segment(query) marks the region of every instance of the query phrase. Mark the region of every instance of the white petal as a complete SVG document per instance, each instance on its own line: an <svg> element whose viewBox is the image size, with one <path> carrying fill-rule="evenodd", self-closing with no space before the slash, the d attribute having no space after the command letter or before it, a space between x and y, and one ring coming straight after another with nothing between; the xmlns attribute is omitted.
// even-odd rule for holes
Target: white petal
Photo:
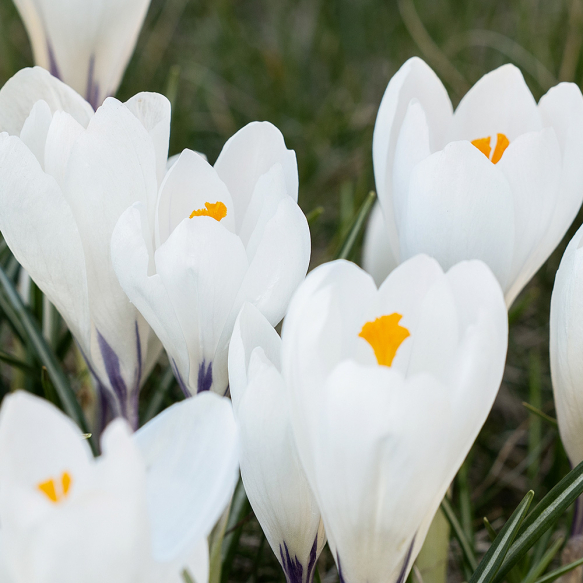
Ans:
<svg viewBox="0 0 583 583"><path fill-rule="evenodd" d="M558 198L561 175L561 153L554 131L550 129L522 135L507 148L497 165L504 174L512 190L514 203L515 235L512 270L509 280L513 284L508 294L509 306L512 300L540 267L538 263L532 263L532 258L537 256L537 249L549 229Z"/></svg>
<svg viewBox="0 0 583 583"><path fill-rule="evenodd" d="M140 360L147 348L149 330L141 325L136 316L136 311L121 288L115 275L110 256L110 243L113 230L120 214L136 201L144 202L153 223L154 208L157 192L156 165L154 146L144 126L124 105L113 99L108 99L91 120L86 132L77 138L71 151L65 190L81 235L86 259L90 309L94 326L91 358L103 384L124 384L130 402L141 380ZM126 397L118 395L123 407L133 408L132 402L124 403Z"/></svg>
<svg viewBox="0 0 583 583"><path fill-rule="evenodd" d="M536 103L519 69L513 65L506 64L483 76L462 99L455 112L447 141L471 140L492 136L502 132L511 142L523 133L542 129L542 124Z"/></svg>
<svg viewBox="0 0 583 583"><path fill-rule="evenodd" d="M220 347L221 335L230 338L236 316L242 304L242 299L236 306L236 299L247 268L247 259L241 240L213 218L203 216L184 220L177 226L168 239L155 253L156 268L171 301L185 338L190 361L189 377L182 380L192 394L209 388L224 395L228 383L226 346Z"/></svg>
<svg viewBox="0 0 583 583"><path fill-rule="evenodd" d="M187 349L179 320L159 274L149 275L150 256L144 236L148 231L146 212L143 203L136 203L124 212L117 223L112 236L111 246L113 267L123 290L157 335L174 362L174 367L188 378L189 364Z"/></svg>
<svg viewBox="0 0 583 583"><path fill-rule="evenodd" d="M397 581L405 558L427 510L433 506L435 500L446 492L449 482L444 483L451 471L448 464L449 436L445 429L453 421L443 387L427 376L417 376L405 384L398 373L385 367L360 367L352 363L344 363L331 375L326 388L326 404L320 412L321 423L313 443L317 461L315 473L308 476L317 494L332 551L339 562L345 581Z"/></svg>
<svg viewBox="0 0 583 583"><path fill-rule="evenodd" d="M24 144L28 147L38 160L40 165L44 168L45 162L45 146L49 129L52 119L52 115L48 105L45 101L41 100L36 102L24 124L21 132L20 137Z"/></svg>
<svg viewBox="0 0 583 583"><path fill-rule="evenodd" d="M40 67L19 70L0 90L0 131L5 131L12 135L19 135L26 119L37 101L44 100L49 106L52 113L59 111L65 111L72 115L82 126L86 127L93 114L93 110L89 104L71 88Z"/></svg>
<svg viewBox="0 0 583 583"><path fill-rule="evenodd" d="M236 207L237 225L241 225L257 182L262 175L269 171L274 164L280 163L284 170L287 193L293 200L297 202L298 188L298 181L297 164L295 152L287 149L281 132L274 126L268 122L252 122L240 130L227 141L215 165L215 169L223 182L227 185Z"/></svg>
<svg viewBox="0 0 583 583"><path fill-rule="evenodd" d="M310 257L310 234L306 218L301 210L293 200L286 198L280 202L274 215L266 222L252 258L242 286L242 294L245 300L253 303L272 325L276 325L284 316L292 295L297 287L304 278L308 268Z"/></svg>
<svg viewBox="0 0 583 583"><path fill-rule="evenodd" d="M400 230L402 260L422 252L434 256L445 270L463 259L482 259L492 269L504 289L508 289L514 243L514 217L512 193L505 177L477 148L466 142L453 142L442 151L431 155L415 167L410 181L406 219Z"/></svg>
<svg viewBox="0 0 583 583"><path fill-rule="evenodd" d="M551 300L550 329L550 350L552 381L561 438L573 467L583 461L583 401L582 397L583 363L580 357L583 346L583 298L581 292L583 281L583 252L581 248L583 228L580 228L568 245L557 272Z"/></svg>
<svg viewBox="0 0 583 583"><path fill-rule="evenodd" d="M84 257L78 229L68 204L53 178L43 173L37 160L18 138L2 134L0 138L0 172L3 178L0 182L0 230L15 256L37 284L63 316L72 332L85 350L89 347L89 317Z"/></svg>
<svg viewBox="0 0 583 583"><path fill-rule="evenodd" d="M229 383L230 391L235 411L238 409L239 403L246 389L248 382L248 371L251 354L256 347L261 347L269 360L279 371L281 367L281 340L277 333L264 316L252 304L244 303L235 323L230 343L228 357Z"/></svg>
<svg viewBox="0 0 583 583"><path fill-rule="evenodd" d="M152 529L152 540L154 559L161 561L171 560L202 537L208 535L230 500L237 480L238 439L231 406L228 400L209 393L180 402L167 409L135 433L135 439L146 462L149 512Z"/></svg>
<svg viewBox="0 0 583 583"><path fill-rule="evenodd" d="M444 86L429 66L419 58L415 57L408 60L393 77L388 85L380 105L375 125L373 139L373 158L375 179L379 200L383 208L386 224L390 235L393 254L398 258L399 250L399 243L394 221L392 194L393 168L396 145L405 115L412 99L417 99L426 114L430 133L431 152L444 146L444 136L452 115L452 106Z"/></svg>
<svg viewBox="0 0 583 583"><path fill-rule="evenodd" d="M384 220L382 209L379 203L376 203L371 213L365 233L363 245L362 260L362 265L365 270L373 276L375 283L379 286L386 278L389 274L398 264L398 262L393 254L389 235Z"/></svg>
<svg viewBox="0 0 583 583"><path fill-rule="evenodd" d="M79 136L83 133L84 129L69 113L59 111L54 113L46 138L46 143L44 151L44 162L45 172L54 177L62 190L65 186L66 172L72 147Z"/></svg>
<svg viewBox="0 0 583 583"><path fill-rule="evenodd" d="M404 223L404 216L407 210L407 197L409 193L409 184L412 171L416 165L431 154L429 128L424 110L416 98L410 102L400 131L395 149L392 183L393 193L393 205L397 230Z"/></svg>
<svg viewBox="0 0 583 583"><path fill-rule="evenodd" d="M125 102L126 107L137 117L147 130L154 144L156 154L158 183L161 184L166 172L170 132L171 110L171 105L167 98L161 94L155 93L142 92L137 94L129 100Z"/></svg>
<svg viewBox="0 0 583 583"><path fill-rule="evenodd" d="M219 222L231 231L235 232L235 210L231 195L213 167L196 153L190 150L184 150L177 161L167 173L160 189L160 194L157 207L157 230L156 240L158 246L164 243L180 222L189 217L193 211L205 209L205 202L213 203L222 202L227 208L227 215ZM198 216L192 219L197 220Z"/></svg>
<svg viewBox="0 0 583 583"><path fill-rule="evenodd" d="M256 347L251 356L249 384L241 399L237 417L241 438L241 473L247 496L271 547L291 581L291 570L299 564L306 578L301 580L310 581L317 557L324 543L320 528L320 513L306 478L297 452L286 402L286 393L283 378L273 364L267 360L261 347Z"/></svg>
<svg viewBox="0 0 583 583"><path fill-rule="evenodd" d="M562 174L558 198L548 231L541 241L531 262L531 274L535 273L556 247L564 236L579 211L583 197L583 166L580 162L583 152L583 99L580 89L573 83L561 83L549 91L541 100L539 104L539 110L545 126L550 126L555 130L562 152ZM525 274L529 278L533 275Z"/></svg>

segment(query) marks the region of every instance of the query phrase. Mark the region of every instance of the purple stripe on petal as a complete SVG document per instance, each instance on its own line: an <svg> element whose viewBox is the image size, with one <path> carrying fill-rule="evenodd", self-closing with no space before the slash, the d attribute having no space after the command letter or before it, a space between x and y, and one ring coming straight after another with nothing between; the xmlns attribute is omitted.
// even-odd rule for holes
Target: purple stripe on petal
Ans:
<svg viewBox="0 0 583 583"><path fill-rule="evenodd" d="M404 583L405 580L408 573L408 569L415 541L416 535L415 535L411 543L405 558L398 578L396 583Z"/></svg>
<svg viewBox="0 0 583 583"><path fill-rule="evenodd" d="M119 358L98 330L97 329L98 343L110 384L120 404L122 416L127 419L127 388L120 371L120 365Z"/></svg>
<svg viewBox="0 0 583 583"><path fill-rule="evenodd" d="M575 507L571 529L570 537L583 534L583 504L582 495L576 499L575 503Z"/></svg>
<svg viewBox="0 0 583 583"><path fill-rule="evenodd" d="M62 79L56 60L51 44L47 41L47 49L49 61L49 70L52 75L57 78L62 80Z"/></svg>
<svg viewBox="0 0 583 583"><path fill-rule="evenodd" d="M317 533L310 551L309 560L307 570L307 574L306 583L312 583L316 565L317 557L318 537Z"/></svg>
<svg viewBox="0 0 583 583"><path fill-rule="evenodd" d="M345 579L344 579L342 570L340 558L338 554L337 553L336 560L338 571L339 583L346 583Z"/></svg>
<svg viewBox="0 0 583 583"><path fill-rule="evenodd" d="M212 369L212 361L206 367L206 360L203 360L199 367L197 383L197 393L210 390L212 385L213 380Z"/></svg>
<svg viewBox="0 0 583 583"><path fill-rule="evenodd" d="M95 63L95 57L96 56L92 55L89 62L87 85L86 95L86 99L92 106L95 111L99 107L100 103L98 103L99 95L99 85L95 81L94 77Z"/></svg>
<svg viewBox="0 0 583 583"><path fill-rule="evenodd" d="M295 555L293 559L290 556L289 550L285 541L284 542L285 553L280 543L279 548L282 566L285 574L287 583L303 583L303 568L301 563Z"/></svg>

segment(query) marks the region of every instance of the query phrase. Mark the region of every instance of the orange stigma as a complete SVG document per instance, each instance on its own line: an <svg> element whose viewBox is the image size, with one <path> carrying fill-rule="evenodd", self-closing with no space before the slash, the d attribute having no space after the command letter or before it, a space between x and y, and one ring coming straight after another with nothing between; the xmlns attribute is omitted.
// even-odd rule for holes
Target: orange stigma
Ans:
<svg viewBox="0 0 583 583"><path fill-rule="evenodd" d="M504 133L498 133L496 139L496 145L492 154L491 138L490 136L476 139L470 142L487 157L494 164L498 163L502 157L507 147L509 146L510 142Z"/></svg>
<svg viewBox="0 0 583 583"><path fill-rule="evenodd" d="M205 208L201 209L195 210L190 214L189 218L191 219L198 216L208 216L218 221L220 221L227 216L227 207L222 201L218 201L214 203L205 202Z"/></svg>
<svg viewBox="0 0 583 583"><path fill-rule="evenodd" d="M51 478L37 485L39 491L43 493L51 502L58 503L65 499L69 493L72 482L72 479L69 473L65 471L61 476L60 483Z"/></svg>
<svg viewBox="0 0 583 583"><path fill-rule="evenodd" d="M403 316L397 313L394 313L389 315L385 315L365 323L362 328L359 336L368 342L373 349L379 365L390 367L399 348L406 338L410 336L409 330L399 324Z"/></svg>

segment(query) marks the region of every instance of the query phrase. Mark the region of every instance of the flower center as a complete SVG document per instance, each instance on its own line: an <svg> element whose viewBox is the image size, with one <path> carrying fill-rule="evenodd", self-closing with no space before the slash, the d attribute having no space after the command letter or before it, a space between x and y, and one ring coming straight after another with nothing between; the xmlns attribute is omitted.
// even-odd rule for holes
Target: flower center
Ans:
<svg viewBox="0 0 583 583"><path fill-rule="evenodd" d="M392 363L397 351L405 339L410 336L409 330L399 324L403 316L397 313L394 313L389 315L385 315L365 323L360 331L359 336L368 342L374 351L378 364L390 367Z"/></svg>
<svg viewBox="0 0 583 583"><path fill-rule="evenodd" d="M61 476L60 481L52 478L38 484L37 486L40 492L42 492L52 503L58 503L67 497L72 483L72 479L69 473L65 471Z"/></svg>
<svg viewBox="0 0 583 583"><path fill-rule="evenodd" d="M502 157L507 147L509 146L510 142L506 135L499 132L496 137L496 144L492 153L491 136L475 139L470 142L487 157L494 164L498 163Z"/></svg>
<svg viewBox="0 0 583 583"><path fill-rule="evenodd" d="M206 208L195 210L190 214L189 218L191 219L198 216L208 216L218 221L220 221L227 216L227 207L222 201L218 201L214 203L205 202L205 206Z"/></svg>

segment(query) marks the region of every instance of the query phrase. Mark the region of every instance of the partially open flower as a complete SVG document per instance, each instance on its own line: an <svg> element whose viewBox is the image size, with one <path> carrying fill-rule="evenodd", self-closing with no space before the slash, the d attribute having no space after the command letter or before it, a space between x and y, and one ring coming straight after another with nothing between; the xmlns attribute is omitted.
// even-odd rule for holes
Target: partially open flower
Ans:
<svg viewBox="0 0 583 583"><path fill-rule="evenodd" d="M97 0L89 3L85 0L14 0L26 27L32 45L35 63L49 71L84 96L94 108L102 104L105 98L115 94L132 53L151 0Z"/></svg>
<svg viewBox="0 0 583 583"><path fill-rule="evenodd" d="M326 540L319 510L299 459L292 428L284 381L281 372L281 339L263 315L253 305L245 304L236 322L229 350L229 377L231 393L241 441L241 475L249 501L271 547L285 572L288 583L312 583L317 560Z"/></svg>
<svg viewBox="0 0 583 583"><path fill-rule="evenodd" d="M480 261L461 262L444 274L435 260L419 255L397 267L378 290L370 276L353 264L341 261L323 265L310 273L292 300L283 328L282 368L289 399L292 423L299 455L323 519L328 539L343 582L404 582L442 499L491 409L502 378L507 345L507 314L500 286L488 268Z"/></svg>
<svg viewBox="0 0 583 583"><path fill-rule="evenodd" d="M121 213L134 202L142 201L147 208L153 223L158 186L164 175L168 148L171 104L161 94L140 93L124 104L110 97L94 114L90 105L70 88L41 68L20 70L0 91L0 131L0 164L0 230L16 258L62 315L85 356L97 384L109 401L114 415L123 415L136 427L138 392L161 352L160 342L120 287L110 260L111 233Z"/></svg>
<svg viewBox="0 0 583 583"><path fill-rule="evenodd" d="M227 360L228 347L236 317L245 301L252 302L273 326L282 319L292 294L306 274L310 255L310 236L306 218L297 204L298 179L295 153L287 149L280 131L268 122L255 122L244 127L227 142L214 167L198 154L186 149L169 170L160 189L155 222L149 220L147 204L135 204L122 215L115 229L111 243L113 264L121 285L132 302L154 329L167 351L182 389L189 395L210 389L224 395L228 385Z"/></svg>
<svg viewBox="0 0 583 583"><path fill-rule="evenodd" d="M463 259L481 259L491 268L503 288L507 305L511 305L518 294L557 246L575 217L583 199L583 98L576 84L562 83L550 90L537 105L519 70L511 65L502 66L481 78L461 101L454 114L447 92L433 71L421 59L413 58L406 62L391 80L380 105L373 138L373 158L377 190L384 217L386 235L369 236L365 265L379 283L386 275L385 270L419 253L426 253L436 258L445 270ZM369 227L380 234L378 221ZM387 260L378 259L377 255L388 255Z"/></svg>
<svg viewBox="0 0 583 583"><path fill-rule="evenodd" d="M109 424L102 436L102 455L95 460L86 441L75 424L48 402L23 392L5 398L0 415L0 528L5 566L11 583L102 583L107 580L122 583L180 583L182 570L186 568L198 583L208 581L208 551L206 537L230 500L237 478L237 435L230 402L215 395L206 395L177 404L156 417L133 436L126 421L119 419Z"/></svg>

